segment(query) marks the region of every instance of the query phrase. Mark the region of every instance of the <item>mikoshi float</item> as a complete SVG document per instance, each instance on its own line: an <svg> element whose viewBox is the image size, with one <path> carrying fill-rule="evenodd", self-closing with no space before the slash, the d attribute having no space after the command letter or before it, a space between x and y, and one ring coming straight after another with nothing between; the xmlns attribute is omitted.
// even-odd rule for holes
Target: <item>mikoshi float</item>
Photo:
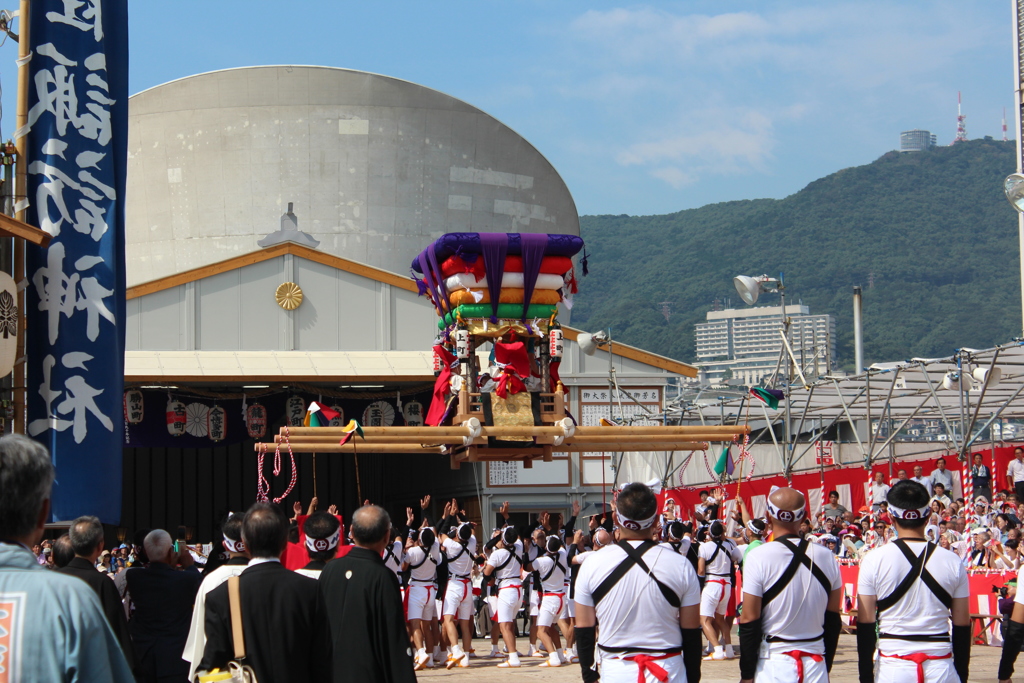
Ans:
<svg viewBox="0 0 1024 683"><path fill-rule="evenodd" d="M365 426L352 419L344 426L330 426L332 413L312 404L302 426L282 426L273 443L256 443L256 450L261 453L287 446L292 453L424 453L449 455L452 469L458 469L463 462L522 461L528 469L536 457L550 462L555 452L705 451L708 441L732 441L749 432L748 426L578 426L566 407L566 392L558 374L564 340L557 318L559 302L570 301L576 290L576 265L572 259L583 250L583 240L576 235L513 233L447 233L432 243L412 261L412 270L421 294L429 298L438 315L438 333L433 347L435 382L432 399L421 426ZM586 258L579 263L586 275Z"/></svg>

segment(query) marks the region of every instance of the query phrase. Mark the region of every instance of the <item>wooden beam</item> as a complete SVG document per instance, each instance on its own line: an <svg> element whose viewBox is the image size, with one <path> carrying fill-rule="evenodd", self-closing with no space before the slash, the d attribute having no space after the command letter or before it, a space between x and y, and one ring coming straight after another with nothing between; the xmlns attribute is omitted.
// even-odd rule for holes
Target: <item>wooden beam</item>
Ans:
<svg viewBox="0 0 1024 683"><path fill-rule="evenodd" d="M688 377L697 377L698 369L694 366L663 356L651 353L629 345L614 341L612 345L612 354L618 356L646 364L670 372ZM564 337L575 342L582 331L571 327L563 326L562 328Z"/></svg>
<svg viewBox="0 0 1024 683"><path fill-rule="evenodd" d="M173 376L161 375L125 375L125 385L142 384L165 386L174 386L180 384L268 384L286 385L302 383L311 384L335 384L356 383L360 384L371 383L377 384L396 383L425 383L434 381L434 374L416 375L389 375L377 376L347 375L290 375L286 376L278 375L263 376L257 375L184 375L178 374Z"/></svg>
<svg viewBox="0 0 1024 683"><path fill-rule="evenodd" d="M50 234L36 227L15 218L0 213L0 236L5 236L23 240L40 247L47 247L51 239Z"/></svg>
<svg viewBox="0 0 1024 683"><path fill-rule="evenodd" d="M417 292L418 288L413 280L375 267L359 263L292 243L284 243L254 252L127 288L126 299L131 299L203 279L215 275L258 263L289 254L335 268L409 291Z"/></svg>
<svg viewBox="0 0 1024 683"><path fill-rule="evenodd" d="M633 426L611 427L577 427L573 438L591 438L610 442L628 437L659 436L673 435L684 438L692 434L711 434L723 436L741 435L749 433L749 426ZM469 429L461 426L441 427L422 426L418 427L393 426L389 427L362 427L364 435L378 437L408 436L430 438L449 436L470 436ZM553 426L482 426L480 436L509 437L558 436L564 433L561 427ZM346 434L345 427L282 427L278 434L289 436L294 442L305 437L331 437L340 438Z"/></svg>
<svg viewBox="0 0 1024 683"><path fill-rule="evenodd" d="M435 455L444 454L441 447L426 447L410 444L385 444L381 443L352 445L351 443L344 446L337 444L307 443L291 442L290 447L292 452L299 453L319 453L323 454L344 453L368 453L378 454L382 453L405 454L430 454ZM278 445L271 443L256 443L253 448L258 452L263 448L268 453L274 452Z"/></svg>

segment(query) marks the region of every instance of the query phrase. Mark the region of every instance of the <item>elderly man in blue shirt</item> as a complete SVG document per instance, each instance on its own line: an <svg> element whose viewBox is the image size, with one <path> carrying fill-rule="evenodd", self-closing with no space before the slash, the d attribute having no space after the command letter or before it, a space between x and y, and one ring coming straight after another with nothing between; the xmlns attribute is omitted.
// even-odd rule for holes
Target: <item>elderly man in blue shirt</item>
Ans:
<svg viewBox="0 0 1024 683"><path fill-rule="evenodd" d="M47 449L39 443L21 435L0 437L0 679L31 681L107 681L130 683L135 679L101 608L97 595L87 583L75 577L48 570L39 565L30 548L41 540L49 513L54 470Z"/></svg>

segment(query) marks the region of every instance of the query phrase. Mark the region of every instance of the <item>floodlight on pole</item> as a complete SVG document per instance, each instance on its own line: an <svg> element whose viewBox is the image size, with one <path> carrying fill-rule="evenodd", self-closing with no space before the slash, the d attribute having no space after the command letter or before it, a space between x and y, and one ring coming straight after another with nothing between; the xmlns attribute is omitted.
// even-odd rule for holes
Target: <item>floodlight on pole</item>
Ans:
<svg viewBox="0 0 1024 683"><path fill-rule="evenodd" d="M595 333L580 333L577 337L577 343L583 353L588 356L593 356L598 347L606 345L610 339L607 333L603 330Z"/></svg>
<svg viewBox="0 0 1024 683"><path fill-rule="evenodd" d="M734 277L733 281L734 285L739 295L744 302L749 305L755 304L758 299L761 292L772 292L777 291L781 292L784 289L781 280L764 275L757 277L753 277L741 275Z"/></svg>
<svg viewBox="0 0 1024 683"><path fill-rule="evenodd" d="M771 277L766 274L754 277L741 275L733 278L734 285L738 293L745 303L749 305L754 305L762 292L778 292L780 297L782 332L785 338L782 351L785 355L788 342L788 328L785 303L785 290L782 273L778 278ZM784 409L784 432L783 436L784 458L784 473L788 478L791 465L791 413L790 404L793 367L791 356L787 355L786 362L786 399Z"/></svg>

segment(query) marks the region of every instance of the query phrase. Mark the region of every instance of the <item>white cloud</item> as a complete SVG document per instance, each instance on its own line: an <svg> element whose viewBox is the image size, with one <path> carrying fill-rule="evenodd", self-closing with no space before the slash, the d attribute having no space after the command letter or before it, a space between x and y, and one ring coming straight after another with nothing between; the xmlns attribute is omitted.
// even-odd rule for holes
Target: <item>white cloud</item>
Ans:
<svg viewBox="0 0 1024 683"><path fill-rule="evenodd" d="M764 113L756 111L735 111L709 110L677 123L675 130L654 135L643 141L632 144L617 154L616 161L623 166L652 166L651 175L664 181L677 188L694 182L704 175L740 174L764 170L776 142L771 121Z"/></svg>

